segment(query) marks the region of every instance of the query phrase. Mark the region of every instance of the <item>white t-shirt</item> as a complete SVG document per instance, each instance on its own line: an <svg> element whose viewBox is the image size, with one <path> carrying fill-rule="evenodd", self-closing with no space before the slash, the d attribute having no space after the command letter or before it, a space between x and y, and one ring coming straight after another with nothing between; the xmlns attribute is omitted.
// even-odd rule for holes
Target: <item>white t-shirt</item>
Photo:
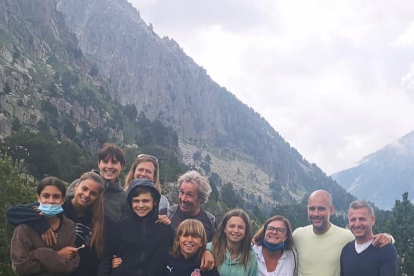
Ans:
<svg viewBox="0 0 414 276"><path fill-rule="evenodd" d="M298 258L297 252L293 252L293 250L284 250L282 256L279 258L276 270L272 272L268 272L266 266L264 257L262 251L263 247L259 245L253 245L253 251L255 252L257 259L259 273L258 276L296 276L295 269L297 272L297 256Z"/></svg>
<svg viewBox="0 0 414 276"><path fill-rule="evenodd" d="M375 240L373 239L370 240L364 243L360 244L357 243L357 241L355 241L355 249L358 254L359 254L369 247L372 243Z"/></svg>

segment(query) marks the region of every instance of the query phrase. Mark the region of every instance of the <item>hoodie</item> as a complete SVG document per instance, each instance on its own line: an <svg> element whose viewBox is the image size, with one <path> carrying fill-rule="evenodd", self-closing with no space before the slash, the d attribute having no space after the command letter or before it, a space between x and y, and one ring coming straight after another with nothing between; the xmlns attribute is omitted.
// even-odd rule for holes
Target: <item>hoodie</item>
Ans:
<svg viewBox="0 0 414 276"><path fill-rule="evenodd" d="M239 263L239 255L236 259L232 259L230 253L226 247L225 257L222 264L218 268L220 275L225 276L254 276L258 275L258 267L256 255L251 249L250 251L250 260L246 269L243 263ZM207 243L207 249L213 252L212 243Z"/></svg>
<svg viewBox="0 0 414 276"><path fill-rule="evenodd" d="M116 221L122 218L126 197L127 193L123 190L118 177L114 183L113 183L104 179L105 186L105 190L103 195L104 209L106 218L107 217L112 221ZM67 189L67 196L74 196L74 191L75 186L79 181L81 179L75 179L77 180L73 181ZM100 175L99 170L94 170L92 171Z"/></svg>
<svg viewBox="0 0 414 276"><path fill-rule="evenodd" d="M158 208L160 199L160 195L151 181L147 179L136 179L132 181L128 190L127 201L129 210L124 218L116 222L113 227L108 236L105 252L100 265L98 275L102 276L113 275L115 276L120 275L127 276L131 275L138 276L157 276L163 274L167 253L173 243L174 235L174 231L171 225L167 225L156 223L158 216ZM145 217L141 217L136 214L132 208L132 192L139 187L146 187L151 190L155 196L154 201L155 206ZM113 254L122 259L122 263L119 267L112 269L112 260Z"/></svg>
<svg viewBox="0 0 414 276"><path fill-rule="evenodd" d="M77 253L74 258L66 258L58 254L58 251L67 246L75 247L75 241L76 237L75 232L75 227L74 223L63 215L59 214L61 218L60 225L54 232L58 236L57 243L51 246L47 246L40 235L34 228L27 224L20 224L15 228L11 242L11 258L13 269L17 275L23 275L54 276L63 275L67 275L73 272L79 264L79 256Z"/></svg>

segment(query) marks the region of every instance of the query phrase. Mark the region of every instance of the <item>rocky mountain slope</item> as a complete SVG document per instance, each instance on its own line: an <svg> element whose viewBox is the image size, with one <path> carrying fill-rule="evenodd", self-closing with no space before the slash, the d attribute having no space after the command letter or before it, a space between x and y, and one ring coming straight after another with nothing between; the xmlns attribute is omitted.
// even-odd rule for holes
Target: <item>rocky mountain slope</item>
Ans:
<svg viewBox="0 0 414 276"><path fill-rule="evenodd" d="M255 193L255 197L272 204L294 202L316 189L326 189L332 192L337 206L344 207L354 198L328 177L314 164L310 164L275 131L259 114L241 102L232 94L213 81L207 74L205 70L188 57L174 40L160 37L141 19L138 11L125 0L32 0L0 0L0 101L2 114L0 118L0 135L6 136L14 132L13 127L20 123L35 131L46 124L51 133L60 139L73 139L92 152L104 139L120 143L140 145L157 134L167 133L160 141L164 147L172 149L172 153L179 156L177 137L170 131L161 132L153 130L153 136L146 136L139 123L136 119L136 114L145 114L151 121L158 120L174 129L180 140L180 149L185 153L182 160L188 165L198 167L207 174L218 173L223 182L233 182L239 193ZM209 153L210 159L208 164L190 157L198 152L205 158Z"/></svg>
<svg viewBox="0 0 414 276"><path fill-rule="evenodd" d="M10 116L19 120L22 124L35 127L40 120L47 121L41 110L41 101L51 102L56 107L58 112L69 115L79 121L86 120L96 127L102 126L108 118L95 110L93 105L78 104L79 100L74 97L72 102L65 100L69 96L62 83L64 76L68 78L67 88L75 88L75 83L83 82L83 86L91 85L91 89L99 87L113 91L106 81L98 78L94 80L88 73L92 65L82 58L82 53L77 44L76 36L67 31L61 14L56 11L54 1L25 1L1 0L0 5L0 81L3 92L0 96L0 102L4 117ZM2 132L3 137L11 134L11 128L6 126L11 122L3 119L2 128L7 131ZM70 84L69 74L76 71L76 80ZM69 75L64 75L65 71Z"/></svg>
<svg viewBox="0 0 414 276"><path fill-rule="evenodd" d="M414 132L411 132L393 143L363 158L358 165L350 169L342 171L331 176L349 192L362 199L363 198L374 202L378 207L388 209L394 206L395 200L400 199L403 192L409 192L410 195L414 194Z"/></svg>
<svg viewBox="0 0 414 276"><path fill-rule="evenodd" d="M145 112L150 119L158 119L173 128L182 140L182 145L187 144L203 145L217 153L215 158L225 160L229 156L248 156L239 160L258 167L266 176L259 184L268 187L263 189L274 190L272 199L281 202L294 201L308 192L318 188L328 189L334 192L339 205L353 198L314 165L309 163L294 149L256 112L242 103L232 94L212 80L205 70L188 57L176 42L168 37L160 38L141 18L138 11L125 0L58 0L57 9L63 13L68 28L75 33L79 41L79 45L85 55L95 62L110 81L122 104L134 104L139 112ZM225 181L237 182L242 186L250 186L249 178L236 177L224 172L222 176Z"/></svg>
<svg viewBox="0 0 414 276"><path fill-rule="evenodd" d="M83 55L75 35L68 30L61 13L56 10L56 1L48 0L0 0L0 138L7 137L23 128L32 132L49 132L60 141L72 140L93 154L103 142L115 141L142 146L150 134L144 132L144 128L149 126L143 119L138 126L136 107L131 106L121 106L117 99L117 94L106 77L100 73L96 65ZM178 153L178 143L176 134L171 131L165 131L161 140L157 141L159 146L168 146L171 152ZM157 130L164 131L162 124Z"/></svg>

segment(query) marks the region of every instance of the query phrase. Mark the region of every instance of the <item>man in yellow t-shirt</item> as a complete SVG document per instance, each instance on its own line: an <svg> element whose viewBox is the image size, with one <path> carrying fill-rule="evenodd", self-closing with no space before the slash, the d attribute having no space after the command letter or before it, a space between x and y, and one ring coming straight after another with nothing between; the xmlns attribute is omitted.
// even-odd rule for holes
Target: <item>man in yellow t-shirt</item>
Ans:
<svg viewBox="0 0 414 276"><path fill-rule="evenodd" d="M349 242L355 239L354 235L348 230L334 225L329 221L334 212L334 207L332 203L332 196L326 191L322 190L318 190L309 195L307 210L309 222L312 224L305 227L300 227L295 230L293 234L296 249L297 249L299 261L298 272L298 276L340 276L340 256L342 248ZM393 241L392 237L387 234L379 234L375 236L374 246L383 246Z"/></svg>

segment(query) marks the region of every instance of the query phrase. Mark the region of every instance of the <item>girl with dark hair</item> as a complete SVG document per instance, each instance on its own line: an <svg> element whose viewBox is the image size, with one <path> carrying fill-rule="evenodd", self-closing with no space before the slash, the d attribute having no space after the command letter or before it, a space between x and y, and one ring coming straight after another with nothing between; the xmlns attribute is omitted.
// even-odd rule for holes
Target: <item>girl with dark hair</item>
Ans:
<svg viewBox="0 0 414 276"><path fill-rule="evenodd" d="M282 216L278 215L272 217L265 222L264 226L262 226L254 236L254 244L253 249L257 256L258 266L260 276L282 276L280 275L292 276L297 275L297 254L293 247L294 246L293 241L292 230L290 222Z"/></svg>
<svg viewBox="0 0 414 276"><path fill-rule="evenodd" d="M219 276L219 274L216 267L208 271L201 271L200 264L201 266L201 257L206 248L207 242L207 236L203 225L199 220L191 219L187 219L180 223L177 229L177 233L176 233L173 247L167 258L166 266L164 275L175 276L191 276L195 275L202 276Z"/></svg>
<svg viewBox="0 0 414 276"><path fill-rule="evenodd" d="M212 242L207 245L207 248L212 251L214 259L218 268L220 275L225 276L257 276L258 270L256 256L251 248L251 243L252 236L249 217L246 212L240 209L234 209L225 214L216 232Z"/></svg>
<svg viewBox="0 0 414 276"><path fill-rule="evenodd" d="M75 270L72 275L80 276L97 275L97 271L99 266L99 257L102 253L104 248L104 214L103 199L104 183L102 178L97 174L93 172L88 172L83 174L74 189L75 193L74 196L67 196L63 208L63 212L65 216L75 222L76 232L76 245L80 258L79 268ZM24 223L31 225L38 233L42 235L43 240L49 245L55 244L58 240L47 222L45 217L34 209L35 205L27 205L25 206L13 207L6 211L10 223L16 225Z"/></svg>
<svg viewBox="0 0 414 276"><path fill-rule="evenodd" d="M120 182L119 176L125 165L125 156L123 150L117 145L113 143L105 143L99 151L98 154L98 170L94 170L94 172L100 175L104 181L104 188L103 197L105 216L114 222L120 219L123 215L124 207L126 199L126 193L123 189ZM73 196L75 185L80 181L78 180L73 181L68 188L67 194Z"/></svg>
<svg viewBox="0 0 414 276"><path fill-rule="evenodd" d="M71 273L75 270L79 263L79 256L75 247L75 242L76 236L74 223L61 214L63 211L62 207L65 197L66 189L64 183L55 177L48 177L39 182L37 189L38 209L44 218L49 228L51 228L55 237L59 236L56 243L50 246L45 243L40 234L35 231L35 229L28 224L21 224L16 227L11 241L11 258L13 270L19 275L37 275L48 276Z"/></svg>

